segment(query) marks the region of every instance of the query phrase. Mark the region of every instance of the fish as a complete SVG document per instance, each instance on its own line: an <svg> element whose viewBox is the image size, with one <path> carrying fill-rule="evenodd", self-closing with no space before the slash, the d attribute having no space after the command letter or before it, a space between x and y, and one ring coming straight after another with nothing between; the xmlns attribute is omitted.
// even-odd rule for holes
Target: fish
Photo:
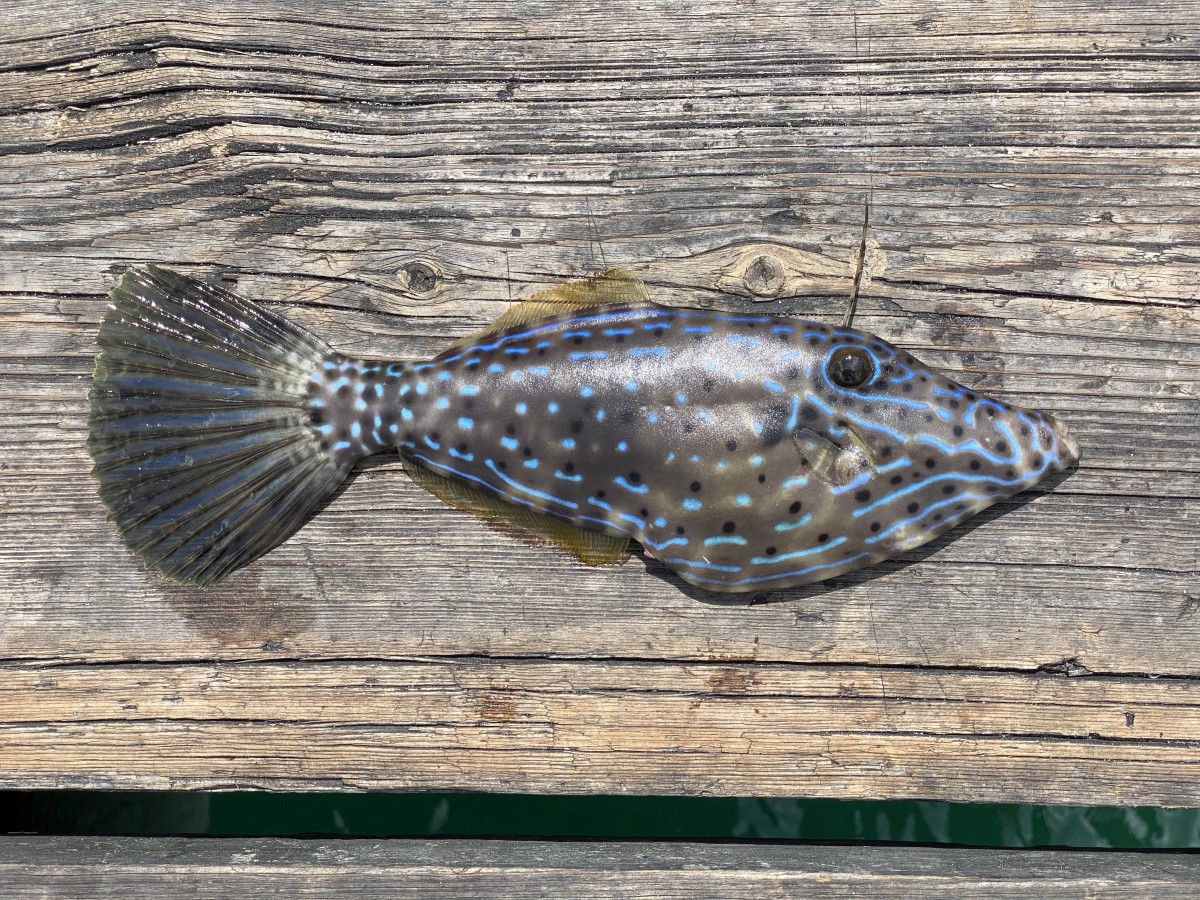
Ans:
<svg viewBox="0 0 1200 900"><path fill-rule="evenodd" d="M113 289L98 332L88 443L100 496L124 542L148 567L182 583L212 585L281 544L328 504L362 458L397 450L414 481L451 505L564 548L589 565L619 564L629 556L632 540L689 584L719 593L783 589L834 578L919 547L994 504L1079 464L1080 445L1064 423L1047 413L1012 405L941 376L903 349L867 332L779 315L673 307L652 302L642 281L621 268L541 292L427 361L390 361L347 356L279 314L223 288L153 265L128 270Z"/></svg>

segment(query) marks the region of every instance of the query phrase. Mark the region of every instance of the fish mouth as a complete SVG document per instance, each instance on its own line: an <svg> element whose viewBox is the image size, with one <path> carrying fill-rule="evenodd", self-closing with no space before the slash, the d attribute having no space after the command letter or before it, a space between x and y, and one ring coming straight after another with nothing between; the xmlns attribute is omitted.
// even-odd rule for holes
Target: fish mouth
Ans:
<svg viewBox="0 0 1200 900"><path fill-rule="evenodd" d="M1070 431L1065 423L1051 415L1043 413L1043 418L1055 436L1058 449L1058 455L1064 469L1077 467L1081 459L1081 449L1077 439Z"/></svg>

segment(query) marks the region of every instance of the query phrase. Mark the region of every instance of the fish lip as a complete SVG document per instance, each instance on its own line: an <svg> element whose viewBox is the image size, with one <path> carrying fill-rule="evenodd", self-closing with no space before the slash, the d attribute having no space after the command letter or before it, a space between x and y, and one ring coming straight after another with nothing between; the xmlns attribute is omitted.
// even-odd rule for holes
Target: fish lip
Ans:
<svg viewBox="0 0 1200 900"><path fill-rule="evenodd" d="M1043 414L1045 420L1055 435L1059 449L1059 456L1062 461L1063 468L1072 468L1078 465L1081 459L1081 448L1076 438L1070 431L1065 423L1055 417L1048 414Z"/></svg>

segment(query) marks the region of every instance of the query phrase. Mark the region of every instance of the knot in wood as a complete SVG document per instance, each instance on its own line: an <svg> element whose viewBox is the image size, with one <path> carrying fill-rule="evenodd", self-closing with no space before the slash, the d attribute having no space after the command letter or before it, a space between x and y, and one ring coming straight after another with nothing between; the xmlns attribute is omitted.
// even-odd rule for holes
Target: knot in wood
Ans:
<svg viewBox="0 0 1200 900"><path fill-rule="evenodd" d="M776 297L784 286L785 276L783 265L772 256L763 254L753 259L747 267L744 276L744 280L747 287L752 293L764 297Z"/></svg>
<svg viewBox="0 0 1200 900"><path fill-rule="evenodd" d="M397 275L402 287L411 294L422 297L428 297L435 293L439 284L439 273L433 266L424 262L412 262L400 269Z"/></svg>

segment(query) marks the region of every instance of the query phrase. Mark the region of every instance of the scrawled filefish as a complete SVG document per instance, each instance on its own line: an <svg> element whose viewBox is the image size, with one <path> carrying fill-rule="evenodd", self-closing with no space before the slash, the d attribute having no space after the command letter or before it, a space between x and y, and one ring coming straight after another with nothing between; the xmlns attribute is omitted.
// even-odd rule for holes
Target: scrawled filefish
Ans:
<svg viewBox="0 0 1200 900"><path fill-rule="evenodd" d="M919 546L994 503L1078 463L1079 446L1063 424L1045 413L1017 408L947 380L903 350L864 332L785 317L670 308L649 302L643 284L622 269L541 293L426 363L386 362L346 357L288 320L223 289L154 266L127 272L113 292L99 332L89 443L102 498L129 548L154 569L181 581L209 585L279 545L326 503L362 457L397 448L416 481L455 506L535 532L594 564L625 559L631 538L693 585L719 591L782 588L831 578Z"/></svg>

